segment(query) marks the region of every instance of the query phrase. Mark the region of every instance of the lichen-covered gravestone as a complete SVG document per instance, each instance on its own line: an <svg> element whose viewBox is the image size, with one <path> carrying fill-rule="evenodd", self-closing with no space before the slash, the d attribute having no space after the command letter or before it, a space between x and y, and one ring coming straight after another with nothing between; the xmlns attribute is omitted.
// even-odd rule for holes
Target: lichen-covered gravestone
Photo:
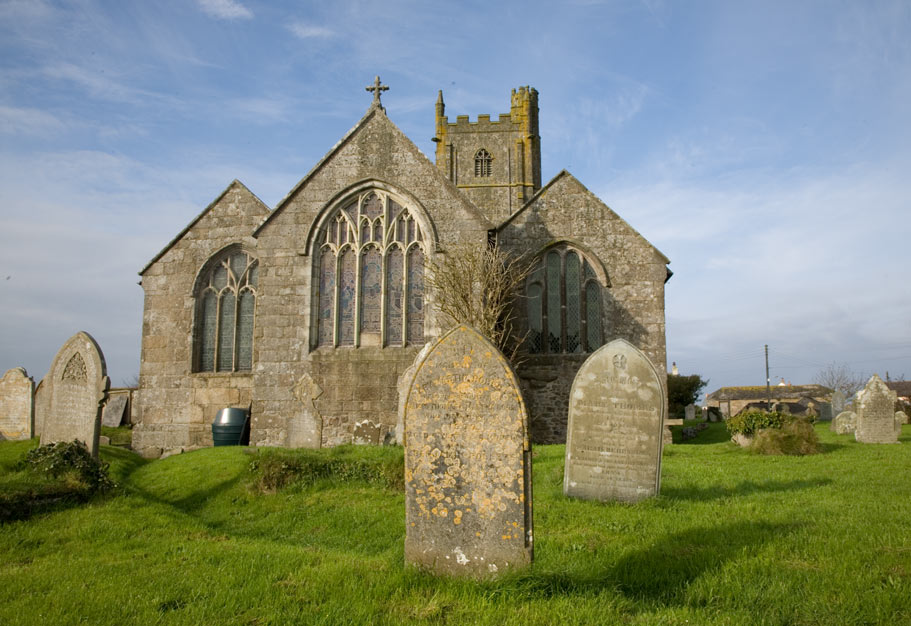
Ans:
<svg viewBox="0 0 911 626"><path fill-rule="evenodd" d="M878 375L874 374L865 387L857 396L855 411L857 416L855 431L855 437L858 442L867 443L898 443L896 430L894 405L896 401L896 392L888 388Z"/></svg>
<svg viewBox="0 0 911 626"><path fill-rule="evenodd" d="M41 444L78 440L86 444L93 456L97 455L100 431L101 410L109 385L104 358L95 340L86 332L79 332L68 340L59 350L43 383L49 384L46 392L49 400L41 437Z"/></svg>
<svg viewBox="0 0 911 626"><path fill-rule="evenodd" d="M659 490L662 448L662 435L666 406L664 391L657 370L645 355L629 342L617 339L600 348L588 358L577 373L570 395L564 477L564 493L568 496L605 501L635 502L657 494Z"/></svg>
<svg viewBox="0 0 911 626"><path fill-rule="evenodd" d="M120 393L109 398L104 406L102 414L102 425L108 427L118 427L122 424L125 411L129 398L129 394Z"/></svg>
<svg viewBox="0 0 911 626"><path fill-rule="evenodd" d="M841 411L833 420L830 429L837 434L849 434L854 433L856 424L856 414L851 411Z"/></svg>
<svg viewBox="0 0 911 626"><path fill-rule="evenodd" d="M7 371L0 380L0 440L13 440L28 439L33 436L34 396L34 381L29 377L24 369L16 367Z"/></svg>
<svg viewBox="0 0 911 626"><path fill-rule="evenodd" d="M464 325L451 330L432 345L417 366L405 403L404 426L406 498L405 562L438 573L482 578L529 564L532 559L531 470L526 409L514 373L502 353L476 331Z"/></svg>

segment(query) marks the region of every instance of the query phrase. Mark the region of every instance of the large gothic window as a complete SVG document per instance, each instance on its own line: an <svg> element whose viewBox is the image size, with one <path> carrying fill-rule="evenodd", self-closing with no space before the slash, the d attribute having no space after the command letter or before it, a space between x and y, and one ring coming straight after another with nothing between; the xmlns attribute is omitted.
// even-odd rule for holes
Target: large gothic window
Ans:
<svg viewBox="0 0 911 626"><path fill-rule="evenodd" d="M424 235L412 212L383 191L370 190L328 216L319 235L318 300L318 346L399 346L424 343L424 258L426 253Z"/></svg>
<svg viewBox="0 0 911 626"><path fill-rule="evenodd" d="M234 249L221 253L208 263L197 284L196 301L196 332L194 340L194 370L201 372L224 372L247 371L252 370L253 334L258 268L258 261L246 251Z"/></svg>
<svg viewBox="0 0 911 626"><path fill-rule="evenodd" d="M528 332L527 344L530 353L573 353L592 352L602 345L601 308L601 285L590 262L576 250L563 246L551 249L545 253L529 276L526 285Z"/></svg>

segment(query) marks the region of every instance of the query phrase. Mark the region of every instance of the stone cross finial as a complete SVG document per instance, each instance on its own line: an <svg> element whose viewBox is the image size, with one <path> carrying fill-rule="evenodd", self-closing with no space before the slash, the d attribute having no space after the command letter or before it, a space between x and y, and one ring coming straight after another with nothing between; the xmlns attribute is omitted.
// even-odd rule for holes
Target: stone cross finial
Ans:
<svg viewBox="0 0 911 626"><path fill-rule="evenodd" d="M374 84L365 88L369 92L373 92L373 101L372 105L382 108L381 99L381 92L389 90L389 87L381 84L380 78L377 74Z"/></svg>

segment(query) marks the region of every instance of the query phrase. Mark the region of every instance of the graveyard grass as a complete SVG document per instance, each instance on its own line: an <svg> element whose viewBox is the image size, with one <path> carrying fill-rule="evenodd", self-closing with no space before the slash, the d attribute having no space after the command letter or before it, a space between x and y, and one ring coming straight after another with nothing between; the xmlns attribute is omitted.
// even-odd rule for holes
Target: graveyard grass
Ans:
<svg viewBox="0 0 911 626"><path fill-rule="evenodd" d="M808 457L755 456L728 442L723 424L713 424L695 440L665 448L661 496L635 505L606 504L562 498L563 446L534 447L535 561L531 569L483 582L437 578L403 567L404 496L398 485L362 479L352 471L343 480L324 477L267 494L251 489L251 452L241 448L211 448L148 462L123 449L104 445L101 451L120 487L116 493L0 526L0 624L447 624L911 624L911 426L905 426L899 445L865 445L816 425L824 452ZM383 466L399 449L363 448L306 453L335 455ZM0 447L0 491L16 460L36 442L1 442Z"/></svg>

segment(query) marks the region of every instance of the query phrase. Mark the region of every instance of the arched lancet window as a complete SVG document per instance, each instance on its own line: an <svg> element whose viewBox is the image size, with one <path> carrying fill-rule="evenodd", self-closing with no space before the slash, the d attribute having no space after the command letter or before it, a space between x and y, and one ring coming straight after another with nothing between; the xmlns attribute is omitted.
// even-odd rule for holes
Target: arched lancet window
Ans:
<svg viewBox="0 0 911 626"><path fill-rule="evenodd" d="M194 340L194 372L224 372L247 371L252 370L253 336L258 268L258 261L249 252L236 249L221 253L208 263L197 283L196 302L196 332Z"/></svg>
<svg viewBox="0 0 911 626"><path fill-rule="evenodd" d="M527 346L530 353L573 353L592 352L603 344L601 320L602 286L591 264L581 253L567 246L561 246L547 251L530 274L526 284L528 331Z"/></svg>
<svg viewBox="0 0 911 626"><path fill-rule="evenodd" d="M492 156L483 148L478 150L475 156L475 176L482 177L489 177L491 174L491 168Z"/></svg>
<svg viewBox="0 0 911 626"><path fill-rule="evenodd" d="M319 347L358 346L399 346L424 343L424 260L426 252L424 234L413 213L388 194L379 190L369 190L328 216L318 237L319 250L318 285L317 343Z"/></svg>

